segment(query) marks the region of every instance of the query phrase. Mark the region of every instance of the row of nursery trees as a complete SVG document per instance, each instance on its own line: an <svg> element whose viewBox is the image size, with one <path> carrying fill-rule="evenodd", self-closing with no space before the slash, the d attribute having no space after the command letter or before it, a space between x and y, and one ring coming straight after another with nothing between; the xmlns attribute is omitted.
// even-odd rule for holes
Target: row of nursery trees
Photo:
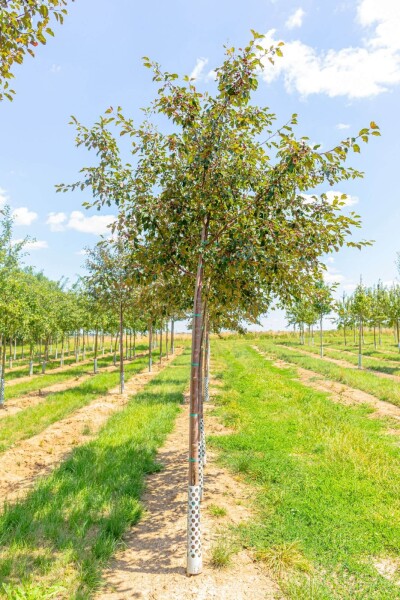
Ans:
<svg viewBox="0 0 400 600"><path fill-rule="evenodd" d="M240 331L245 323L256 323L277 299L284 305L290 305L305 292L309 298L317 293L323 270L322 257L344 245L360 247L366 242L353 242L350 238L353 228L360 225L359 216L343 211L345 198L340 196L329 202L326 188L363 175L345 164L350 153L360 151L360 142L380 133L374 121L354 137L344 139L325 152L304 137L296 137L297 114L284 124L275 126L276 116L269 108L254 103L260 71L282 54L281 45L266 47L264 37L254 32L251 41L242 49L227 48L224 62L215 71L215 94L199 91L192 79L163 71L158 63L144 59L145 66L151 69L158 91L153 102L144 112L144 121L137 124L119 108L108 108L94 125L87 126L72 118L77 133L76 144L91 151L91 166L82 168L80 179L72 184L58 186L59 191L89 190L93 199L85 207L113 206L118 214L112 229L113 240L103 241L88 257L88 283L96 297L105 297L122 311L129 298L153 312L150 319L178 314L191 318L192 328L189 429L187 573L193 575L202 571L200 511L205 457L203 406L208 387L209 334L223 328Z"/></svg>
<svg viewBox="0 0 400 600"><path fill-rule="evenodd" d="M24 247L28 239L14 244L12 237L13 221L9 207L5 206L0 212L0 406L4 405L5 378L6 368L10 369L26 361L32 377L35 360L39 363L44 375L48 361L59 361L62 368L66 356L72 355L76 362L91 357L95 374L98 369L97 362L98 356L109 352L113 353L114 365L119 356L121 387L123 392L123 358L131 359L136 357L136 337L149 331L158 333L160 340L160 352L162 353L162 332L164 329L168 345L168 320L172 319L171 332L173 336L173 315L162 311L157 303L157 298L137 288L133 294L130 287L118 289L120 273L116 254L110 254L103 248L88 254L88 268L90 275L82 278L69 289L63 281L57 282L49 280L42 273L23 267ZM102 274L102 286L95 283L100 269ZM149 353L150 369L152 357L153 339Z"/></svg>
<svg viewBox="0 0 400 600"><path fill-rule="evenodd" d="M364 329L369 328L373 333L373 342L375 349L382 344L382 328L393 328L394 338L400 353L400 284L396 283L390 286L385 286L380 282L376 285L368 287L361 282L350 296L343 293L342 299L336 300L332 296L335 286L330 287L321 281L316 287L315 293L310 299L303 296L297 299L287 308L286 313L288 324L298 328L301 344L305 344L305 331L308 330L308 341L314 344L314 327L319 324L320 346L321 357L323 353L323 320L325 316L332 314L331 319L343 333L344 346L348 344L350 331L354 344L358 340L359 352L359 367L362 367L362 347L364 343Z"/></svg>

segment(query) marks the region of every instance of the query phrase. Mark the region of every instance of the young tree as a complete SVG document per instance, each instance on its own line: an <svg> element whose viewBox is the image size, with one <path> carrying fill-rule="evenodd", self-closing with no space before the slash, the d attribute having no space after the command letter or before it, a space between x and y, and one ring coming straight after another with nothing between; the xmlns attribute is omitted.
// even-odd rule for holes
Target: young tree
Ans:
<svg viewBox="0 0 400 600"><path fill-rule="evenodd" d="M168 272L170 277L182 277L192 289L193 307L190 413L188 569L189 574L199 573L202 568L200 525L199 448L199 414L201 406L202 354L206 308L212 310L212 300L225 294L234 301L232 312L246 314L246 291L257 286L265 299L277 297L286 302L312 289L322 276L322 255L337 250L344 245L362 247L348 239L353 227L360 226L359 216L342 214L343 198L336 198L331 203L325 193L306 201L305 195L319 186L336 184L347 179L361 177L361 173L344 165L350 151L359 152L359 140L368 141L369 134L380 135L374 122L356 136L342 141L326 152L320 152L318 146L310 147L307 138L296 139L294 131L298 116L293 115L284 128L273 130L275 115L267 108L251 104L250 100L258 85L258 75L265 62L282 53L279 47L263 48L263 37L255 33L245 49L227 48L225 61L216 71L216 95L200 93L188 76L180 83L176 74L162 72L158 64L145 60L145 65L153 69L153 77L159 88L157 97L148 111L146 121L138 127L119 110L110 110L90 129L75 121L78 146L83 145L97 153L98 165L82 169L82 180L68 186L60 185L59 190L91 188L96 207L115 201L119 208L118 231L135 250L135 255L145 271ZM131 137L134 165L123 161L113 127ZM162 134L150 120L153 115L160 115L172 121L172 130Z"/></svg>

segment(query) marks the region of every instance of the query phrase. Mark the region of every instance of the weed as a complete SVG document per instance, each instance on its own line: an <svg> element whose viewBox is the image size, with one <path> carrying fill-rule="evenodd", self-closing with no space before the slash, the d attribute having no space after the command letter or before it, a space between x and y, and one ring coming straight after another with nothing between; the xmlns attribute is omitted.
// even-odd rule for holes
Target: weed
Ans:
<svg viewBox="0 0 400 600"><path fill-rule="evenodd" d="M223 507L221 507L215 504L210 504L208 507L208 512L214 517L223 517L227 515L227 510Z"/></svg>

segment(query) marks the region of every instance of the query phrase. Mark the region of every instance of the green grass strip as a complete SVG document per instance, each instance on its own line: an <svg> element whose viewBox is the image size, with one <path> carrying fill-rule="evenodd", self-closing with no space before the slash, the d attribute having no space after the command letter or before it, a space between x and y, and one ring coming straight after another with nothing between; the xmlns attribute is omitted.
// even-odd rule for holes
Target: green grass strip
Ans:
<svg viewBox="0 0 400 600"><path fill-rule="evenodd" d="M400 450L392 437L386 435L383 421L368 418L366 406L349 407L330 401L329 395L306 387L296 380L294 371L277 368L251 348L249 343L224 340L213 343L212 352L218 371L213 374L223 381L215 400L218 405L217 412L226 424L234 429L234 433L212 437L209 443L220 451L219 460L235 473L241 473L256 489L256 518L236 529L244 546L249 548L277 574L281 571L289 577L280 581L285 597L297 600L391 600L400 598L400 587L380 575L374 566L374 558L397 557L400 544Z"/></svg>
<svg viewBox="0 0 400 600"><path fill-rule="evenodd" d="M48 477L39 482L27 498L16 505L8 507L0 518L0 582L0 597L13 599L46 600L53 598L69 600L90 599L99 582L102 569L115 551L125 530L140 519L142 510L140 502L145 475L161 469L155 461L156 452L172 428L189 376L190 354L187 350L170 365L147 384L141 392L134 396L125 409L110 418L95 440L74 450L70 458Z"/></svg>
<svg viewBox="0 0 400 600"><path fill-rule="evenodd" d="M117 386L119 382L119 371L96 374L90 379L71 389L50 394L40 403L22 410L16 414L0 419L0 452L4 451L17 442L35 435L53 423L63 418L72 412L88 404L100 396L105 394L111 389ZM147 364L147 357L142 357L125 365L125 377L126 381L134 375L145 368Z"/></svg>
<svg viewBox="0 0 400 600"><path fill-rule="evenodd" d="M256 345L261 349L279 358L299 366L316 372L330 379L364 391L373 395L381 400L390 402L400 407L400 384L394 380L380 378L369 371L359 370L336 365L332 363L316 358L310 357L288 348L283 348L276 345L263 339L255 340Z"/></svg>
<svg viewBox="0 0 400 600"><path fill-rule="evenodd" d="M28 376L29 374L29 368L23 367L11 371L7 371L7 366L6 364L5 381L11 382L16 379ZM60 359L46 362L46 373L52 370L60 367ZM64 359L64 367L68 368L69 367L79 366L80 361L76 362L75 356ZM103 357L100 352L98 356L98 361L107 361L109 364L113 359L113 353L107 352ZM33 376L42 376L42 364L35 363L33 370ZM143 352L147 350L147 346L143 344L136 348L137 353ZM93 359L94 353L88 351L86 354L85 360ZM86 368L90 367L90 363L86 363ZM117 361L119 356L117 352Z"/></svg>
<svg viewBox="0 0 400 600"><path fill-rule="evenodd" d="M384 360L368 359L368 357L363 355L362 360L362 367L369 370L400 376L400 362L398 366L389 364ZM357 367L358 365L358 353L356 354L349 351L344 351L324 347L324 356L338 360L343 360ZM312 346L306 346L297 346L298 350L303 350L312 354L319 356L320 352L318 347ZM291 349L292 344L286 346Z"/></svg>

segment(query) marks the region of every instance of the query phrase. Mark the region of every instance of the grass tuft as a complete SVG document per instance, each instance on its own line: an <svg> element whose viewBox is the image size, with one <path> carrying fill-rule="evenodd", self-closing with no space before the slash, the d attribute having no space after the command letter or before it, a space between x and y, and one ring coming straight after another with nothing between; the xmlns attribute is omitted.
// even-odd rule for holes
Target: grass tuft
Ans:
<svg viewBox="0 0 400 600"><path fill-rule="evenodd" d="M296 569L307 573L311 573L313 568L310 562L305 558L300 550L299 542L285 543L273 546L267 549L257 551L255 555L256 559L265 563L267 567L272 573L276 577L280 579L287 570Z"/></svg>
<svg viewBox="0 0 400 600"><path fill-rule="evenodd" d="M208 507L208 512L214 517L223 517L227 515L227 510L223 507L221 507L215 504L210 504Z"/></svg>
<svg viewBox="0 0 400 600"><path fill-rule="evenodd" d="M215 569L224 569L230 567L232 563L232 558L237 551L237 548L233 542L228 538L224 536L220 536L211 548L210 555L210 562L211 566Z"/></svg>

